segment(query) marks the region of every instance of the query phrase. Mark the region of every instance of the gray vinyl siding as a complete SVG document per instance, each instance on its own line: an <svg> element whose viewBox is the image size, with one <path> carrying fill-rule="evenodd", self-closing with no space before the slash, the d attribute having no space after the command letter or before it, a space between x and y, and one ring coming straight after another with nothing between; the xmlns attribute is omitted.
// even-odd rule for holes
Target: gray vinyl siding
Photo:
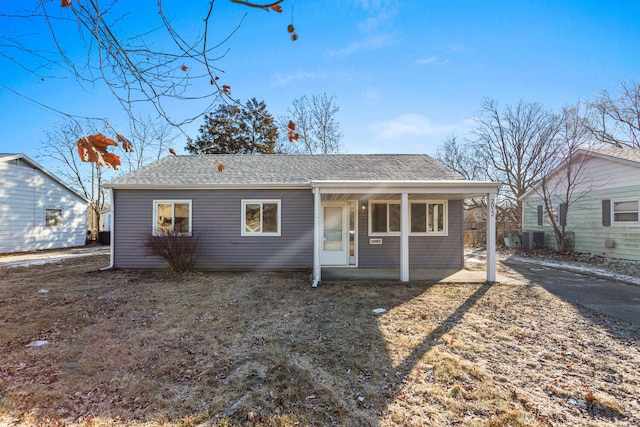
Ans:
<svg viewBox="0 0 640 427"><path fill-rule="evenodd" d="M448 236L409 236L409 268L462 268L464 264L463 241L463 220L462 201L451 199L448 203ZM368 234L368 215L366 211L360 211L359 218L359 259L358 266L362 268L398 268L400 264L400 236L392 236L372 237L382 239L382 245L369 245L370 236Z"/></svg>
<svg viewBox="0 0 640 427"><path fill-rule="evenodd" d="M409 236L409 268L464 268L463 213L463 205L461 200L450 200L448 203L448 236Z"/></svg>
<svg viewBox="0 0 640 427"><path fill-rule="evenodd" d="M142 244L146 236L152 232L153 223L153 200L192 200L192 223L193 235L198 237L200 245L197 267L209 269L298 268L311 268L313 264L313 194L307 190L121 190L114 190L114 265L119 268L166 268L165 262L158 258L148 256ZM241 236L241 202L245 199L281 199L281 236Z"/></svg>

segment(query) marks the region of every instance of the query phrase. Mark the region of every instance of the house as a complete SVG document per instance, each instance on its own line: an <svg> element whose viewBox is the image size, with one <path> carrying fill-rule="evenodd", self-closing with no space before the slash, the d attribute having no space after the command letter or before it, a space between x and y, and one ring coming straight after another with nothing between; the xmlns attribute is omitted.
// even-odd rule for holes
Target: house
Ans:
<svg viewBox="0 0 640 427"><path fill-rule="evenodd" d="M544 203L540 195L540 184L523 196L523 230L538 231L544 232L544 247L558 248L551 224L550 215L565 222L570 248L578 252L631 260L640 260L640 225L639 218L640 196L640 149L616 149L603 149L579 150L573 158L550 173L547 179L550 184L546 187L555 189L551 197L552 207L550 214L543 208ZM573 190L569 203L561 203L560 197L566 190L566 168L573 164L574 176Z"/></svg>
<svg viewBox="0 0 640 427"><path fill-rule="evenodd" d="M463 198L486 196L494 207L498 183L467 181L426 155L275 155L169 156L106 184L112 191L112 266L119 268L156 268L165 266L164 262L145 253L143 242L148 234L177 231L200 238L199 268L243 269L311 268L316 282L326 273L381 271L388 270L393 278L408 282L411 270L440 268L458 271L464 267L463 238ZM487 280L495 282L495 237L489 239ZM494 213L492 209L488 216L492 219L487 236L495 236Z"/></svg>
<svg viewBox="0 0 640 427"><path fill-rule="evenodd" d="M0 253L5 253L80 246L84 245L86 237L87 200L37 163L23 154L0 154Z"/></svg>

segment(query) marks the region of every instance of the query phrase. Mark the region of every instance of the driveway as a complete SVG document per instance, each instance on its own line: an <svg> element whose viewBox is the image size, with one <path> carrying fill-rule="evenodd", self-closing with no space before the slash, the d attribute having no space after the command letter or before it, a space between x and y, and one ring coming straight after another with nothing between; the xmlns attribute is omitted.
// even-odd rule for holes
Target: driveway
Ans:
<svg viewBox="0 0 640 427"><path fill-rule="evenodd" d="M5 267L22 267L39 265L48 263L57 262L64 259L81 257L94 255L109 254L110 246L90 246L88 247L79 247L63 249L58 249L38 251L15 254L7 254L0 255L0 268Z"/></svg>
<svg viewBox="0 0 640 427"><path fill-rule="evenodd" d="M576 305L586 307L599 313L605 314L634 325L640 326L640 286L622 283L613 276L609 277L604 276L565 270L561 266L539 265L531 261L526 262L510 259L499 261L499 274L509 279L537 285L570 303Z"/></svg>

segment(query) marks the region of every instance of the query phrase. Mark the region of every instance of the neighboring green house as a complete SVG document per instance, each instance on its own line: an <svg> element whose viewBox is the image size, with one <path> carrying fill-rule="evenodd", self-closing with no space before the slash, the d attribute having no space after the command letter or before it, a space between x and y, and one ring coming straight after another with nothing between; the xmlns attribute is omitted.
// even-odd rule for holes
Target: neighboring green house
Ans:
<svg viewBox="0 0 640 427"><path fill-rule="evenodd" d="M551 214L565 221L570 249L578 252L630 260L640 260L640 149L593 149L591 150L579 150L572 160L574 165L580 164L582 169L578 178L574 183L571 200L568 204L559 203L566 188L565 163L548 175L549 188L554 188L555 201ZM544 247L557 248L555 236L538 186L523 196L523 232L534 231L544 231Z"/></svg>

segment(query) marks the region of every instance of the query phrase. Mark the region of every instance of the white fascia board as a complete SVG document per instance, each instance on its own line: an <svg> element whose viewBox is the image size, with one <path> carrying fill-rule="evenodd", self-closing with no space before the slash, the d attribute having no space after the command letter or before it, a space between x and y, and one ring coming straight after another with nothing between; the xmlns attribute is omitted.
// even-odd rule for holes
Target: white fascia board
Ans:
<svg viewBox="0 0 640 427"><path fill-rule="evenodd" d="M497 193L500 184L495 182L483 181L441 180L426 181L311 181L311 187L319 189L322 194L351 193L355 192L362 193L401 193L405 192L414 193L479 193L477 194Z"/></svg>

